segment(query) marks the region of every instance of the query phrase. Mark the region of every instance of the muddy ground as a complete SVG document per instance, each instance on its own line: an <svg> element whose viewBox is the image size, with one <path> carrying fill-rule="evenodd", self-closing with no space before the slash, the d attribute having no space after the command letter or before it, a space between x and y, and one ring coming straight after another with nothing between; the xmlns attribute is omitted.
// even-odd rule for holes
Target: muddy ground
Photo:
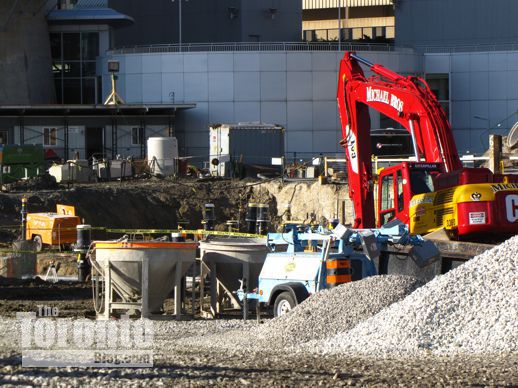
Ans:
<svg viewBox="0 0 518 388"><path fill-rule="evenodd" d="M222 385L227 386L342 386L351 385L374 386L400 385L407 386L512 386L518 384L518 357L493 357L489 358L471 357L427 357L420 359L382 359L311 355L294 357L287 352L252 352L245 349L224 352L198 345L197 339L212 334L227 338L224 334L230 330L248 327L251 331L257 323L253 321L245 323L237 319L203 320L199 318L184 322L161 322L174 328L168 331L175 334L162 338L159 333L155 340L158 344L154 349L154 368L21 368L21 354L14 315L16 311L37 311L39 305L58 307L60 317L93 317L90 286L64 282L49 284L38 280L9 282L4 279L0 283L2 299L0 310L0 384L25 385L100 385L135 386L160 384L190 386Z"/></svg>
<svg viewBox="0 0 518 388"><path fill-rule="evenodd" d="M149 369L107 368L22 368L16 312L37 311L40 305L59 308L59 317L94 318L91 285L66 282L52 284L37 280L9 281L0 278L0 384L15 385L108 385L127 386L156 385L293 386L336 386L351 385L374 386L398 385L419 386L518 386L518 359L514 357L460 357L447 359L434 357L418 359L382 359L350 358L308 355L295 357L286 352L251 352L246 349L225 352L199 347L199 338L212 334L222 334L237 328L257 325L251 321L244 323L237 319L203 320L198 317L186 322L169 322L175 334L172 338L160 338L155 350L155 367ZM154 180L102 183L69 187L27 186L10 188L10 192L0 194L0 241L9 242L19 234L20 205L21 197L27 195L31 212L54 210L56 202L75 205L79 215L90 225L112 228L176 228L179 220L188 220L187 228L201 228L203 204L215 203L218 229L226 229L225 221L238 219L244 224L246 205L251 201L269 204L273 231L286 216L286 205L290 203L293 219L304 220L335 217L340 211L342 199L346 197L346 187L337 185L319 186L315 184L300 182L282 185L277 181L266 182L215 180L204 181L186 180L178 182ZM61 262L60 275L72 275L75 270L74 256L55 252L48 252L38 257L39 273L44 274L51 260ZM175 343L179 339L191 338L188 345Z"/></svg>
<svg viewBox="0 0 518 388"><path fill-rule="evenodd" d="M9 191L0 193L0 241L10 241L19 235L21 199L25 195L28 199L28 212L43 212L54 211L57 203L76 206L76 213L88 223L95 227L140 229L145 228L176 229L179 221L186 221L184 228L201 228L204 204L211 203L215 204L216 230L227 230L226 221L237 220L244 232L247 206L249 202L269 204L270 230L275 231L283 219L288 219L288 211L292 218L301 221L319 220L323 217L330 219L336 217L341 213L350 214L350 204L343 210L347 194L345 185L331 184L322 186L315 182L285 182L283 185L279 179L270 181L234 180L211 178L205 180L187 179L176 181L169 179L152 179L117 182L107 182L68 186L62 185L46 187L35 183L32 191L27 183L8 187Z"/></svg>

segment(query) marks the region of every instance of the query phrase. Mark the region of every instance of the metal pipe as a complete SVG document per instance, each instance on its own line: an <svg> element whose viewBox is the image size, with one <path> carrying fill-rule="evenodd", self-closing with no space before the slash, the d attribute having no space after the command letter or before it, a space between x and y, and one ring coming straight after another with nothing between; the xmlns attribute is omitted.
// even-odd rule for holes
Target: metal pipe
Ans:
<svg viewBox="0 0 518 388"><path fill-rule="evenodd" d="M338 3L338 51L341 51L341 0L339 0Z"/></svg>
<svg viewBox="0 0 518 388"><path fill-rule="evenodd" d="M21 240L26 240L27 230L27 199L28 198L24 197L22 199L22 206L21 210L22 220L22 233Z"/></svg>
<svg viewBox="0 0 518 388"><path fill-rule="evenodd" d="M364 64L369 67L375 66L374 65L374 64L366 59L363 58L355 54L351 53L350 56L359 62L363 63Z"/></svg>
<svg viewBox="0 0 518 388"><path fill-rule="evenodd" d="M412 143L414 151L416 157L416 161L420 161L419 151L416 142L414 129L413 120L409 120L410 131L411 133Z"/></svg>

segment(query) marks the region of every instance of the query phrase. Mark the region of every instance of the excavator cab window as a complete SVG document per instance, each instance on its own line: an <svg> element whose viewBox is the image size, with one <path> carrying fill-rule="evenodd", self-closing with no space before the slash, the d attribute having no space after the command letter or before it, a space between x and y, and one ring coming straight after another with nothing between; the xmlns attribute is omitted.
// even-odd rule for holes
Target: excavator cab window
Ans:
<svg viewBox="0 0 518 388"><path fill-rule="evenodd" d="M413 195L427 193L434 191L433 178L431 172L426 170L411 170L410 175L411 186L411 190Z"/></svg>
<svg viewBox="0 0 518 388"><path fill-rule="evenodd" d="M404 210L404 201L403 180L402 171L398 169L396 178L397 180L397 209L398 213Z"/></svg>
<svg viewBox="0 0 518 388"><path fill-rule="evenodd" d="M394 198L394 182L393 175L389 174L382 177L381 188L381 199L380 216L381 226L393 219L395 215Z"/></svg>

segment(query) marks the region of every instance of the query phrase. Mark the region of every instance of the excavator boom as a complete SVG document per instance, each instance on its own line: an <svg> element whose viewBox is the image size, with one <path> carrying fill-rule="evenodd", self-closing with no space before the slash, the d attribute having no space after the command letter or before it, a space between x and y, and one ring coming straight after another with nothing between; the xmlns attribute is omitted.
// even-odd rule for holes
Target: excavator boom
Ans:
<svg viewBox="0 0 518 388"><path fill-rule="evenodd" d="M483 168L464 168L458 154L450 124L444 110L424 79L414 76L402 76L378 64L374 64L352 52L346 52L340 63L337 97L338 107L342 130L342 144L346 151L349 185L349 195L353 202L355 214L354 224L355 228L370 228L381 225L396 217L409 225L412 233L426 233L442 227L458 236L502 230L509 233L518 233L518 176L495 174ZM374 203L374 183L372 171L369 107L400 123L411 135L415 158L415 163L406 163L386 169L380 173L378 184L378 222L376 223ZM361 66L366 66L374 75L366 77Z"/></svg>

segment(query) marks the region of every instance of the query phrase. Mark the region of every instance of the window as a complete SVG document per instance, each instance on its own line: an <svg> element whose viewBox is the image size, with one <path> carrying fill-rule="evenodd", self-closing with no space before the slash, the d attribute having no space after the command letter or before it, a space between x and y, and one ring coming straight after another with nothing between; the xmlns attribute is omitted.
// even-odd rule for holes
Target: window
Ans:
<svg viewBox="0 0 518 388"><path fill-rule="evenodd" d="M397 198L398 202L397 204L398 212L399 212L403 211L404 207L404 199L403 184L402 171L398 169L396 178L397 180Z"/></svg>
<svg viewBox="0 0 518 388"><path fill-rule="evenodd" d="M393 199L394 192L393 175L387 175L382 178L382 189L381 206L381 210L386 210L394 208L394 197Z"/></svg>
<svg viewBox="0 0 518 388"><path fill-rule="evenodd" d="M99 86L96 80L96 60L99 54L99 32L77 32L75 33L54 33L50 34L52 61L52 69L55 81L57 102L63 104L91 104L100 103L101 95Z"/></svg>
<svg viewBox="0 0 518 388"><path fill-rule="evenodd" d="M0 144L4 145L7 144L8 144L8 131L6 130L0 130Z"/></svg>
<svg viewBox="0 0 518 388"><path fill-rule="evenodd" d="M139 145L143 144L143 128L141 127L135 127L133 128L132 129L132 145Z"/></svg>
<svg viewBox="0 0 518 388"><path fill-rule="evenodd" d="M47 146L55 146L57 143L57 129L55 128L44 128L44 145Z"/></svg>
<svg viewBox="0 0 518 388"><path fill-rule="evenodd" d="M449 117L449 74L427 74L425 78L432 92L434 93L443 109L445 110L447 117Z"/></svg>
<svg viewBox="0 0 518 388"><path fill-rule="evenodd" d="M411 181L411 189L413 195L432 192L434 191L433 178L429 171L423 170L412 170L410 179Z"/></svg>

